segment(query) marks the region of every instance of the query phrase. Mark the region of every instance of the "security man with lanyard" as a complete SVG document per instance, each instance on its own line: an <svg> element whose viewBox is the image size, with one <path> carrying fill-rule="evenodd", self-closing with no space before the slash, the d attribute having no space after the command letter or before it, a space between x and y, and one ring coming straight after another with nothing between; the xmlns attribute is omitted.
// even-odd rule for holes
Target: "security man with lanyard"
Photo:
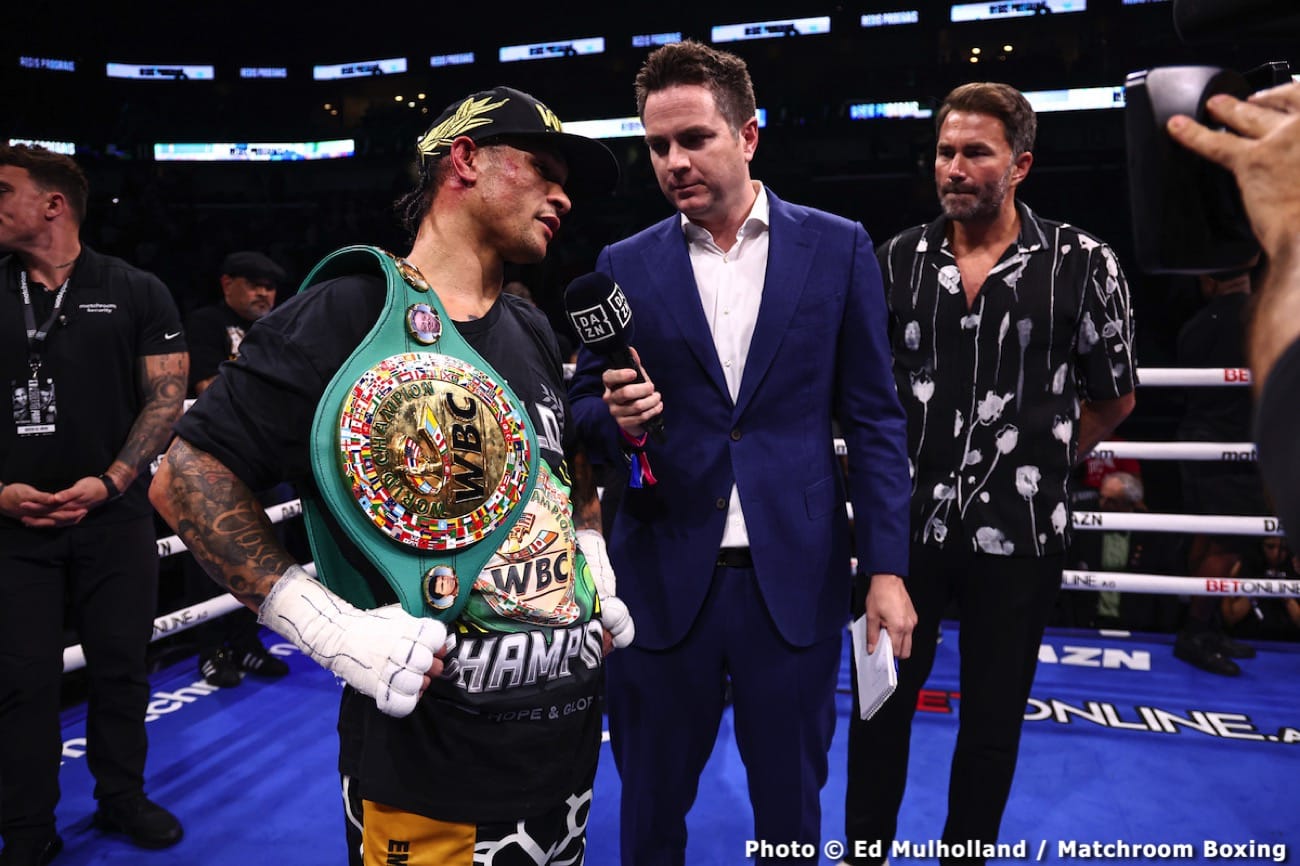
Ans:
<svg viewBox="0 0 1300 866"><path fill-rule="evenodd" d="M348 683L340 719L342 769L350 819L364 827L363 862L455 863L580 863L602 725L601 671L604 651L632 640L632 623L615 595L593 493L575 512L564 453L566 410L559 353L542 313L501 290L504 264L541 262L576 193L610 190L618 167L603 144L563 132L558 117L529 94L499 86L448 105L419 142L419 186L397 204L415 238L410 253L400 258L372 247L348 247L328 257L306 278L302 292L250 328L239 352L181 422L150 496L211 576L259 613L259 619ZM252 493L288 476L303 494L319 583L280 547Z"/></svg>
<svg viewBox="0 0 1300 866"><path fill-rule="evenodd" d="M168 289L154 276L81 244L79 234L89 186L73 159L38 147L0 145L0 247L13 253L0 260L0 372L11 400L12 422L0 425L0 829L5 845L0 864L47 864L63 847L54 825L62 747L59 717L66 607L85 651L89 690L86 762L95 780L96 826L125 833L139 846L163 849L182 839L180 821L144 794L144 770L148 745L144 719L149 698L146 654L157 603L158 561L154 523L146 496L148 463L162 450L181 411L189 362L178 314Z"/></svg>

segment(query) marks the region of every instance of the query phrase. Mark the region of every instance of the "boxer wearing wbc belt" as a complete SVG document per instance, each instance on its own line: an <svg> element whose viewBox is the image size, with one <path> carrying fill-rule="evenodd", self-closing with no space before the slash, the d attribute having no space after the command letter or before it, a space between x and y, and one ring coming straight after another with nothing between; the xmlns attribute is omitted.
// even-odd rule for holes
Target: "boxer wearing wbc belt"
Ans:
<svg viewBox="0 0 1300 866"><path fill-rule="evenodd" d="M618 172L610 153L600 144L564 133L551 110L523 92L497 87L449 105L420 141L420 186L399 203L416 240L404 259L371 247L349 247L326 258L305 281L303 292L249 329L240 353L177 427L178 435L151 490L153 501L213 577L260 613L258 618L349 683L340 717L341 761L352 819L364 826L364 863L384 863L396 851L409 863L510 863L542 851L546 862L579 862L601 728L600 675L607 634L620 646L633 637L602 550L596 505L575 515L563 450L566 411L558 350L541 313L501 292L503 264L540 261L570 204L567 190L608 189ZM280 550L248 491L287 477L302 489L319 583Z"/></svg>

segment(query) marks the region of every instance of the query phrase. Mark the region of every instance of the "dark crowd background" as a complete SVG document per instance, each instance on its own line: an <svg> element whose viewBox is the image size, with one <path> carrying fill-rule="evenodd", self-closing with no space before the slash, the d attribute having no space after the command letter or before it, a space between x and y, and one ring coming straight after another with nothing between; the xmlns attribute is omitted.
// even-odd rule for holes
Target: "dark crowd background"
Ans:
<svg viewBox="0 0 1300 866"><path fill-rule="evenodd" d="M401 253L408 249L391 204L410 185L413 142L445 104L469 92L504 83L535 93L566 121L634 115L633 78L648 49L631 47L635 34L674 32L708 42L712 25L828 14L831 34L725 43L749 63L766 120L753 171L783 197L859 220L878 242L937 213L932 175L933 123L925 119L850 121L849 104L914 100L932 108L951 87L972 80L999 80L1025 90L1122 86L1127 73L1164 64L1209 64L1241 70L1297 55L1293 41L1184 45L1173 27L1171 3L1088 0L1086 12L1052 15L1044 2L988 4L1039 8L1039 14L1005 20L951 23L948 3L921 0L851 3L753 2L719 11L716 4L668 2L627 6L578 0L562 4L482 4L469 8L379 1L352 5L238 1L169 3L146 0L129 4L26 3L6 10L7 33L0 56L0 133L9 138L73 141L92 186L85 242L158 274L172 290L183 313L219 299L218 263L232 249L260 249L279 261L296 284L318 258L340 245L370 242ZM1143 275L1133 258L1122 109L1041 114L1034 166L1018 197L1046 216L1079 224L1116 249L1132 285L1140 366L1171 366L1177 329L1201 304L1194 278ZM591 269L600 247L670 213L654 180L640 139L608 140L624 171L615 196L577 203L547 261L516 273L561 329L560 299L567 281ZM155 163L154 142L290 142L355 138L355 158L305 162ZM1147 388L1119 435L1133 440L1170 439L1183 409L1178 389ZM496 58L501 45L604 36L605 53L502 64ZM105 62L216 65L214 81L117 80L105 77ZM314 82L311 66L406 56L408 73ZM1153 511L1178 510L1177 464L1152 460L1144 466L1148 505ZM917 9L919 23L867 29L858 24L861 14ZM73 73L24 68L20 57L74 59ZM239 79L239 66L287 66L287 79ZM429 55L475 51L474 65L431 68Z"/></svg>

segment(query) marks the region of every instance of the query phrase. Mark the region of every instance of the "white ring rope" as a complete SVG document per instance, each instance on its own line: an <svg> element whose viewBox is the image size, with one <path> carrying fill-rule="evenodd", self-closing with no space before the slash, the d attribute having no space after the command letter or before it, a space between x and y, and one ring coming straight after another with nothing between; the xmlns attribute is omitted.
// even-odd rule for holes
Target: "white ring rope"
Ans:
<svg viewBox="0 0 1300 866"><path fill-rule="evenodd" d="M1087 571L1065 569L1062 573L1061 589L1084 591L1115 591L1170 595L1188 595L1230 597L1272 597L1277 598L1300 597L1300 576L1287 579L1259 578L1196 577L1142 573ZM856 571L857 561L855 556L850 562Z"/></svg>
<svg viewBox="0 0 1300 866"><path fill-rule="evenodd" d="M1182 514L1075 511L1071 525L1077 530L1145 531L1179 533L1248 536L1282 536L1284 532L1278 517L1268 516L1187 515Z"/></svg>
<svg viewBox="0 0 1300 866"><path fill-rule="evenodd" d="M1161 460L1256 462L1255 443L1171 442L1163 443L1116 442L1100 442L1090 455L1100 457ZM1249 368L1141 368L1137 370L1139 386L1171 387L1242 386L1252 384ZM833 443L836 455L843 456L848 453L843 438L836 438Z"/></svg>
<svg viewBox="0 0 1300 866"><path fill-rule="evenodd" d="M1062 575L1062 589L1093 591L1117 591L1172 595L1201 595L1235 597L1300 597L1300 578L1282 579L1262 578L1250 579L1193 577L1138 573L1092 572L1065 570Z"/></svg>
<svg viewBox="0 0 1300 866"><path fill-rule="evenodd" d="M1139 385L1146 386L1167 387L1238 386L1251 384L1251 374L1249 368L1139 368L1137 372ZM563 374L566 382L572 379L577 365L566 362L563 366ZM187 408L193 401L187 401Z"/></svg>
<svg viewBox="0 0 1300 866"><path fill-rule="evenodd" d="M1252 442L1214 442L1186 441L1158 442L1102 441L1090 452L1089 456L1106 459L1174 460L1210 462L1256 463L1257 459L1256 445ZM848 454L845 439L835 438L833 442L836 456L844 456Z"/></svg>
<svg viewBox="0 0 1300 866"><path fill-rule="evenodd" d="M1300 597L1300 581L1239 581L1226 578L1203 578L1107 572L1081 572L1063 571L1062 588L1076 590L1114 590L1166 594ZM1283 532L1277 517L1081 512L1073 513L1073 527L1079 530L1147 531L1254 536L1281 536ZM1185 442L1101 442L1091 456L1127 459L1256 462L1255 443ZM1137 370L1140 385L1164 387L1239 386L1252 383L1248 368L1150 368ZM167 637L241 608L242 604L232 596L225 594L159 617L154 621L152 641ZM302 515L301 500L295 499L265 509L273 524ZM84 668L85 658L80 643L64 649L64 672ZM177 535L157 539L158 557L166 557L188 549ZM835 438L835 453L843 457L848 452L843 438ZM574 364L564 364L565 381L573 376ZM853 518L852 505L846 503L849 519ZM314 575L313 563L304 567Z"/></svg>
<svg viewBox="0 0 1300 866"><path fill-rule="evenodd" d="M1249 385L1252 381L1249 368L1138 368L1137 373L1139 384L1145 386L1170 387L1234 386Z"/></svg>
<svg viewBox="0 0 1300 866"><path fill-rule="evenodd" d="M150 643L179 633L225 615L242 607L242 603L229 593L225 593L207 600L158 617L154 621ZM63 672L67 673L85 667L85 655L81 644L65 647L63 658ZM313 577L316 573L314 563L307 563L302 566Z"/></svg>
<svg viewBox="0 0 1300 866"><path fill-rule="evenodd" d="M1273 516L1245 516L1075 511L1071 517L1074 530L1093 531L1146 531L1176 533L1248 536L1283 536L1284 532L1279 519ZM848 518L853 519L852 503L846 503Z"/></svg>
<svg viewBox="0 0 1300 866"><path fill-rule="evenodd" d="M1158 442L1106 441L1100 443L1089 453L1088 457L1157 460L1213 461L1251 463L1257 462L1257 452L1255 442L1196 442L1188 441Z"/></svg>

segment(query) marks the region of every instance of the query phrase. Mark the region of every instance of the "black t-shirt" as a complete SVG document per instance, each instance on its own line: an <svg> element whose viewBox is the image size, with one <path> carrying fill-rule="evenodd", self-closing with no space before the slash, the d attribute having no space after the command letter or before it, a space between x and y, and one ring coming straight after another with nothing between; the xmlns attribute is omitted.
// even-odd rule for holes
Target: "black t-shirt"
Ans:
<svg viewBox="0 0 1300 866"><path fill-rule="evenodd" d="M1255 424L1256 440L1258 444L1260 468L1292 549L1300 548L1300 437L1297 433L1297 408L1300 403L1300 341L1296 339L1280 356L1266 379L1259 401Z"/></svg>
<svg viewBox="0 0 1300 866"><path fill-rule="evenodd" d="M1245 335L1251 295L1242 291L1214 297L1181 327L1177 340L1176 361L1179 367L1237 368L1246 366ZM1185 413L1178 429L1178 438L1183 440L1240 442L1250 440L1250 421L1253 412L1250 387L1231 386L1227 387L1195 387L1187 389Z"/></svg>
<svg viewBox="0 0 1300 866"><path fill-rule="evenodd" d="M195 310L185 322L186 336L189 346L190 361L189 374L189 392L193 396L197 384L215 376L221 363L236 357L243 338L254 322L239 315L225 303L223 302Z"/></svg>
<svg viewBox="0 0 1300 866"><path fill-rule="evenodd" d="M1246 366L1245 335L1250 306L1250 295L1241 291L1214 297L1179 329L1176 351L1176 364L1181 367L1237 368ZM1191 513L1255 515L1269 513L1270 507L1265 499L1257 465L1252 463L1205 461L1184 461L1179 468L1183 488L1184 508ZM1250 425L1254 410L1251 388L1244 386L1190 387L1186 389L1185 413L1177 429L1177 438L1186 441L1239 442L1252 440Z"/></svg>
<svg viewBox="0 0 1300 866"><path fill-rule="evenodd" d="M141 358L187 351L177 309L167 288L156 276L84 246L71 275L61 311L40 350L41 367L37 376L47 417L53 404L53 433L19 435L20 415L28 408L29 354L20 278L23 268L16 255L0 259L0 370L11 411L0 429L0 481L26 483L48 492L62 490L82 478L104 472L116 458L142 408ZM147 496L149 473L143 471L121 499L92 510L81 523L114 522L151 514ZM42 326L53 310L57 292L29 283L35 325ZM0 516L0 527L17 528L20 522Z"/></svg>
<svg viewBox="0 0 1300 866"><path fill-rule="evenodd" d="M431 686L413 714L403 720L383 716L368 697L347 700L340 718L343 769L358 775L365 798L442 820L472 822L511 820L553 808L562 796L591 785L600 738L602 702L600 629L587 610L574 625L515 628L506 633L453 627L459 645L445 658L447 672ZM329 280L296 296L260 320L246 335L239 352L176 427L178 434L224 463L254 490L282 480L292 480L305 498L317 495L309 461L309 431L320 398L330 380L380 316L386 289L377 277L359 276ZM557 477L561 476L566 415L560 360L544 316L525 302L504 294L481 320L455 323L459 332L507 382L529 412L543 458Z"/></svg>

